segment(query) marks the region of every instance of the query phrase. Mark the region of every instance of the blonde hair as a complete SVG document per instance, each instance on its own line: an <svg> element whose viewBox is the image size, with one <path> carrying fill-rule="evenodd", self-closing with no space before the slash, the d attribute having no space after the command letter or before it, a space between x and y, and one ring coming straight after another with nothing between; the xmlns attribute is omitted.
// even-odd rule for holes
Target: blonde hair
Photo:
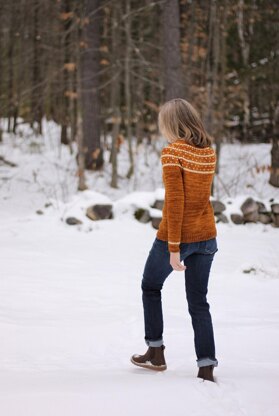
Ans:
<svg viewBox="0 0 279 416"><path fill-rule="evenodd" d="M187 101L181 98L175 98L164 103L161 107L158 116L158 123L161 134L167 138L168 142L172 143L178 139L183 139L188 143L202 148L211 146L213 141L212 137L208 134L198 113L194 107Z"/></svg>

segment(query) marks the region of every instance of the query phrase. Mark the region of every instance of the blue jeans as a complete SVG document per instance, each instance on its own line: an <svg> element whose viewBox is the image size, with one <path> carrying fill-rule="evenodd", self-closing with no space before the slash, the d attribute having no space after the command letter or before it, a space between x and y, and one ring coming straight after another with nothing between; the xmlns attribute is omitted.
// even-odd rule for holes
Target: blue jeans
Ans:
<svg viewBox="0 0 279 416"><path fill-rule="evenodd" d="M211 265L215 254L218 250L216 237L205 241L186 243L180 243L180 259L187 267L185 270L185 287L189 313L191 317L194 334L194 342L198 367L206 366L212 364L217 367L218 361L215 356L215 348L213 328L209 304L206 297L208 288L208 283ZM163 338L163 319L161 297L161 292L164 282L173 270L170 264L170 254L168 250L167 241L159 240L156 236L145 264L141 285L144 314L145 334L145 341L148 346L159 347L164 343Z"/></svg>

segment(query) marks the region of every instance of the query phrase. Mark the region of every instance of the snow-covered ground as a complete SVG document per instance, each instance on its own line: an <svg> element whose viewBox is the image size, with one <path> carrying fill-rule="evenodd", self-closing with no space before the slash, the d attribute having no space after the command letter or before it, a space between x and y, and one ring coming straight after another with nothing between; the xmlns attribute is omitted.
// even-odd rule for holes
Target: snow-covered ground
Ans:
<svg viewBox="0 0 279 416"><path fill-rule="evenodd" d="M88 181L92 189L102 193L88 192L80 196L74 196L76 180L74 159L63 147L60 159L47 141L44 153L31 153L25 143L18 145L19 139L15 139L15 148L5 142L0 148L0 153L19 164L18 168L1 167L0 246L1 264L0 287L0 416L71 416L150 415L155 412L164 416L206 416L277 416L279 411L278 383L279 375L278 351L279 347L279 263L278 248L279 230L268 225L252 224L237 226L230 224L218 224L218 250L212 268L208 294L215 331L216 353L220 365L215 369L216 384L198 379L192 327L185 300L183 273L174 271L166 281L163 293L167 372L155 373L135 367L129 361L132 354L145 352L140 284L145 261L156 233L149 224L142 224L134 220L128 208L129 204L142 200L146 205L161 193L160 170L158 166L158 177L147 180L151 167L142 167L146 185L128 187L113 191L106 184L110 173L89 176ZM102 200L113 200L117 218L93 223L83 217L84 223L81 227L70 227L60 220L70 213L81 214L87 205ZM266 171L253 176L246 173L229 197L241 195L278 199L278 191L266 184ZM223 167L225 183L232 183L238 162L237 155L241 146L226 145L224 149ZM265 151L268 158L268 145L248 146L245 151L261 163ZM44 209L44 204L51 201L53 206ZM35 214L37 209L43 209L44 215ZM125 195L132 191L146 191L136 194ZM253 186L246 187L247 181Z"/></svg>

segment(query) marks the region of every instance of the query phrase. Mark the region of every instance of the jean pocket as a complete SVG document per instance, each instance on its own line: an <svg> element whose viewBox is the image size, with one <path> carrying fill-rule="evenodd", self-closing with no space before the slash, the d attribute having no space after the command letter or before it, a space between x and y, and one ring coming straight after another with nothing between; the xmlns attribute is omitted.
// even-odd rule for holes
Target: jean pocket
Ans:
<svg viewBox="0 0 279 416"><path fill-rule="evenodd" d="M218 251L217 240L216 238L211 238L213 239L206 240L204 246L204 252L207 254L213 254L217 252Z"/></svg>

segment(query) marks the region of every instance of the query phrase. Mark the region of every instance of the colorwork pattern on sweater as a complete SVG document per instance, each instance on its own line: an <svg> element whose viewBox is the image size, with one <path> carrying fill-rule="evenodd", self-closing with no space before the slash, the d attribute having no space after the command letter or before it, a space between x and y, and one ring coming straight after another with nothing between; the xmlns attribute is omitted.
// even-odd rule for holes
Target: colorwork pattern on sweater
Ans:
<svg viewBox="0 0 279 416"><path fill-rule="evenodd" d="M180 252L179 245L182 242L194 242L206 240L217 236L217 232L213 208L210 201L211 187L214 176L216 164L216 155L215 150L211 147L202 148L188 144L182 139L177 139L176 141L164 147L161 153L162 174L165 190L165 196L162 219L156 234L157 238L168 242L168 248L169 252Z"/></svg>

